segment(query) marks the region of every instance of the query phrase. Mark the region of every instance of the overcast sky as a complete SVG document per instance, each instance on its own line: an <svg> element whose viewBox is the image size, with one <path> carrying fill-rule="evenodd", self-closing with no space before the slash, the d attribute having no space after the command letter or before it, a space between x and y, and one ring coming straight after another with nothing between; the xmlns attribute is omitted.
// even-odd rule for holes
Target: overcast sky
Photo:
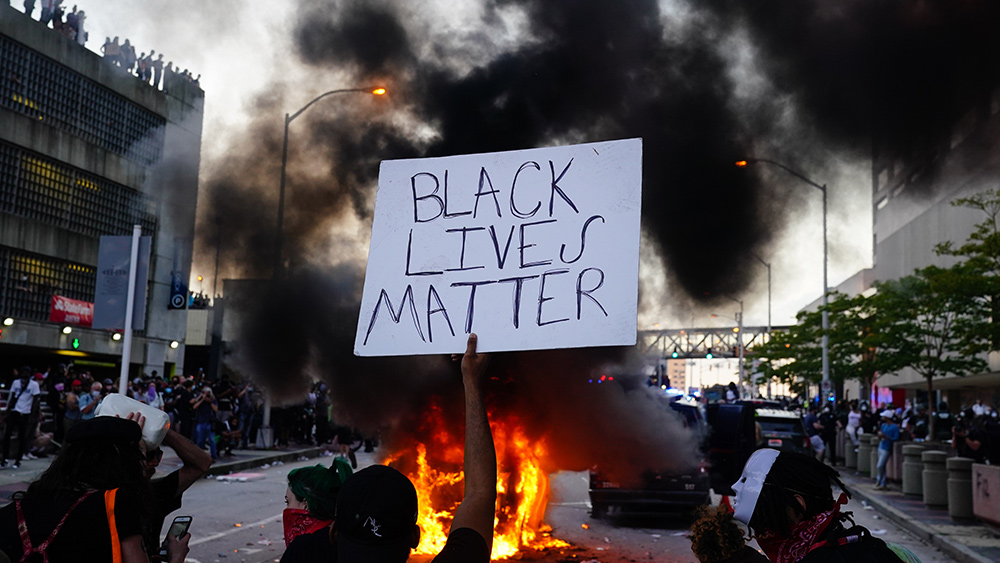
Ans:
<svg viewBox="0 0 1000 563"><path fill-rule="evenodd" d="M318 76L298 62L293 51L290 31L295 2L214 0L78 0L76 4L87 12L86 28L90 34L88 48L98 51L105 36L129 38L140 52L155 49L178 67L199 75L206 96L202 156L202 174L222 159L245 132L257 99L274 95L290 106L284 109L290 112L324 90L359 85L341 82L350 77ZM819 192L795 180L775 175L772 181L782 183L771 191L801 203L801 211L776 219L776 235L762 259L772 262L773 325L794 323L794 313L819 296L822 283L821 200ZM830 283L832 287L872 263L870 163L865 159L846 161L831 152L825 170L804 172L830 188ZM716 326L731 324L736 304L720 304L712 310L673 307L666 287L662 308L640 313L640 327L680 328L685 325ZM464 27L479 20L479 3L456 1L426 4L445 31L472 32ZM744 274L753 280L741 297L746 303L745 325L764 325L767 321L767 282L763 265ZM732 71L746 88L742 95L754 96L756 75L753 53L734 40L727 47L734 62ZM720 227L711 212L712 201L706 201L702 229L708 231ZM204 289L212 290L210 264L196 263L192 275L205 275ZM525 40L513 34L495 39L494 46ZM272 115L274 131L281 131L282 119L280 110ZM666 222L674 214L687 214L692 210L678 208L663 214ZM686 233L692 245L698 245L699 232ZM683 21L683 12L673 12L678 21ZM274 169L275 191L279 175Z"/></svg>

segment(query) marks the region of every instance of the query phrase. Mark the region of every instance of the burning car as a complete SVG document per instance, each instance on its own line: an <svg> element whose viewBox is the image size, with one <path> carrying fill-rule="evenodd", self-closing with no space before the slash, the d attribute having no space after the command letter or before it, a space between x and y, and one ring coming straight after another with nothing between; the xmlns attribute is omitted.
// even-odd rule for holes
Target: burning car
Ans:
<svg viewBox="0 0 1000 563"><path fill-rule="evenodd" d="M643 472L639 480L632 483L623 483L613 480L602 474L599 468L592 468L590 472L590 487L591 517L598 518L609 516L660 516L670 514L687 516L696 507L709 503L710 498L708 466L706 459L692 460L688 470L663 471L650 469ZM698 451L704 453L708 431L702 408L696 401L676 400L669 402L667 408L676 415L683 425L693 433L701 446Z"/></svg>

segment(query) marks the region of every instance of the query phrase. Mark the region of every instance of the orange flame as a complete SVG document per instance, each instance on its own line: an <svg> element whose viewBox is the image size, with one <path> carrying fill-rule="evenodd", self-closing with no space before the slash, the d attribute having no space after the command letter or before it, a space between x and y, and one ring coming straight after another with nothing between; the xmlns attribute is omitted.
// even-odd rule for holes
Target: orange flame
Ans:
<svg viewBox="0 0 1000 563"><path fill-rule="evenodd" d="M501 560L514 557L523 550L542 550L570 545L550 536L551 528L542 523L548 500L548 475L541 465L546 453L545 444L530 440L522 426L514 419L500 419L491 415L491 424L497 449L498 467L498 493L491 560ZM417 491L419 511L417 522L422 533L415 554L438 554L445 545L455 510L462 500L464 475L462 471L463 439L447 429L439 407L432 407L426 420L432 428L428 444L418 443L413 449L393 455L385 463L398 462L410 469L399 467L412 481Z"/></svg>

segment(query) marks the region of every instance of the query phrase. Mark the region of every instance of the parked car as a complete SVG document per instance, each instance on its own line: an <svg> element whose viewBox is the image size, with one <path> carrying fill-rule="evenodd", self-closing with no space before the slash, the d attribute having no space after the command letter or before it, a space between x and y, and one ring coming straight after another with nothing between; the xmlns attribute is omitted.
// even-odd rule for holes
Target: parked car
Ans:
<svg viewBox="0 0 1000 563"><path fill-rule="evenodd" d="M591 517L598 518L609 516L659 516L672 514L686 516L699 506L710 503L710 488L707 459L703 457L692 464L692 469L685 471L659 471L650 469L643 473L640 481L633 485L624 484L607 479L597 467L590 471L590 485ZM677 415L683 424L694 432L701 445L698 452L704 455L708 430L702 408L697 402L682 399L668 402L666 407Z"/></svg>

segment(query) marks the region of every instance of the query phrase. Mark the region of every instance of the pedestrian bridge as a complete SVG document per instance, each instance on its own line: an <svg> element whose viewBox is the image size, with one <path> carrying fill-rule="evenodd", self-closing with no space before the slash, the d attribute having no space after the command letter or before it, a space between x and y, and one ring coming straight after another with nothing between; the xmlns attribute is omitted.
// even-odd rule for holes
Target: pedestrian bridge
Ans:
<svg viewBox="0 0 1000 563"><path fill-rule="evenodd" d="M754 347L764 343L769 339L768 327L743 326L741 330L735 327L698 328L653 330L639 330L638 335L638 342L643 354L648 356L657 355L663 358L738 358L740 340L747 353L751 353ZM770 327L770 331L787 330L787 326Z"/></svg>

